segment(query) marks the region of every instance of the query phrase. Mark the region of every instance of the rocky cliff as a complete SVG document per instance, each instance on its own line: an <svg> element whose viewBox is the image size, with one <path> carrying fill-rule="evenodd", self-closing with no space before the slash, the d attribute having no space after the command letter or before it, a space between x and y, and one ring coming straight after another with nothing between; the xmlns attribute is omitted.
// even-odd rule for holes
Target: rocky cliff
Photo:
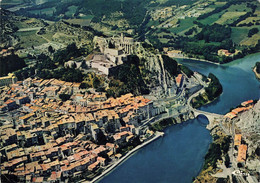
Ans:
<svg viewBox="0 0 260 183"><path fill-rule="evenodd" d="M132 38L121 35L121 37L117 37L115 36L107 38L99 37L95 36L93 40L94 44L94 48L98 48L102 54L104 53L106 48L124 49L125 53L129 55L127 62L123 65L129 65L129 72L132 67L136 67L135 72L135 76L140 79L141 79L145 89L149 89L151 95L155 96L158 98L175 95L177 89L176 84L174 79L177 75L179 71L177 62L165 55L161 55L158 50L149 45L145 43L138 42ZM114 75L123 75L122 70L125 68L120 68L120 71L115 72ZM115 77L120 80L124 79L117 76ZM147 94L145 93L138 93L141 94ZM120 74L116 74L120 72Z"/></svg>
<svg viewBox="0 0 260 183"><path fill-rule="evenodd" d="M239 118L234 121L236 126L240 129L243 137L248 145L248 158L246 164L249 170L251 170L259 172L260 170L260 100L259 100L252 109L249 110L245 112L243 112Z"/></svg>
<svg viewBox="0 0 260 183"><path fill-rule="evenodd" d="M0 9L0 17L1 24L0 28L1 36L0 47L8 47L16 45L18 41L17 37L12 34L17 31L19 27L15 26L14 21L16 21L18 18L12 13L3 9Z"/></svg>
<svg viewBox="0 0 260 183"><path fill-rule="evenodd" d="M148 79L149 83L147 83L150 89L152 94L156 95L158 97L162 97L171 95L176 93L177 87L174 79L176 75L177 71L177 65L176 61L173 60L156 52L156 50L149 50L145 48L140 44L134 49L136 54L141 60L145 60L144 65L145 69L149 71ZM175 73L171 72L170 68L169 70L169 65L176 68ZM169 62L169 59L171 63L166 63L167 61Z"/></svg>

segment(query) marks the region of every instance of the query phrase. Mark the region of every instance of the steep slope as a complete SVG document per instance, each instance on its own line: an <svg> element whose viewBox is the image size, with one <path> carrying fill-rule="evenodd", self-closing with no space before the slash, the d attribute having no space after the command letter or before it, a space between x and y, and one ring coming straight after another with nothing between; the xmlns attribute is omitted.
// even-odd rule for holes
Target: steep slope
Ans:
<svg viewBox="0 0 260 183"><path fill-rule="evenodd" d="M24 35L23 34L27 32L31 32L33 30L37 30L38 27L42 27L48 25L47 23L42 20L38 19L24 17L22 16L18 16L15 14L9 11L2 8L0 9L1 25L0 30L1 34L1 38L0 47L4 48L12 46L20 46L20 41L21 43L20 37Z"/></svg>

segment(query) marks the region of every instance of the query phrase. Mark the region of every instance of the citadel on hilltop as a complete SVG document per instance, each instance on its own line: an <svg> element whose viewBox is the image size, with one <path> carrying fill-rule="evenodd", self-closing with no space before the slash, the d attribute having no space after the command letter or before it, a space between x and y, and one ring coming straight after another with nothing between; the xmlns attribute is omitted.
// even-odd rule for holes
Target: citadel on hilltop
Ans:
<svg viewBox="0 0 260 183"><path fill-rule="evenodd" d="M109 53L109 54L115 51L121 51L128 55L133 54L134 54L135 47L136 47L141 43L136 41L135 42L134 38L129 37L125 37L123 33L121 33L121 36L117 37L113 36L113 37L106 38L100 37L96 37L95 36L94 41L96 44L95 46L99 48L102 53Z"/></svg>
<svg viewBox="0 0 260 183"><path fill-rule="evenodd" d="M97 37L94 38L95 49L99 49L101 51L98 53L93 54L88 58L84 60L77 61L73 60L69 61L64 64L65 67L73 67L73 65L76 65L76 68L83 68L83 66L85 66L89 69L93 69L100 73L100 74L104 74L108 76L119 66L127 62L127 58L129 55L133 55L135 52L135 48L139 46L141 44L130 37L125 37L122 33L121 36L117 37L114 36L109 38Z"/></svg>

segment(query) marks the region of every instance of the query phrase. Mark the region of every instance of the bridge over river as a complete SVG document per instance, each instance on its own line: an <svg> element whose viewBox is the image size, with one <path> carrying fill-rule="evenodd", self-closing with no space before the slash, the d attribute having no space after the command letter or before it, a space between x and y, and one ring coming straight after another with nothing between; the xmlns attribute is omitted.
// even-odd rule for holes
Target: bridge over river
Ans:
<svg viewBox="0 0 260 183"><path fill-rule="evenodd" d="M206 116L208 118L209 122L209 124L211 124L216 120L223 119L224 115L213 113L208 112L200 110L193 108L191 104L191 100L195 97L196 97L200 94L204 92L204 88L202 88L202 89L198 91L191 96L189 98L187 102L187 104L190 110L193 111L194 115L195 118L199 116L200 115Z"/></svg>

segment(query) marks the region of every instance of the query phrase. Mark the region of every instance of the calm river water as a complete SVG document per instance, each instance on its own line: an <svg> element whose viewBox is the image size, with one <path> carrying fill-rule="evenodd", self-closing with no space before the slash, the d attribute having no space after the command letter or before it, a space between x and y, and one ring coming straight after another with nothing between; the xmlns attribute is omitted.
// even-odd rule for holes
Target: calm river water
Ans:
<svg viewBox="0 0 260 183"><path fill-rule="evenodd" d="M199 118L185 122L181 124L175 125L165 129L165 136L151 143L137 152L112 172L99 181L105 183L191 183L192 178L197 176L203 164L204 157L211 142L211 137L209 132L205 127L208 122L206 118L200 116ZM258 60L260 62L260 52L235 61L231 63L219 66L213 64L188 60L180 60L179 62L189 67L193 70L207 75L211 72L218 77L223 87L223 93L217 100L210 104L201 108L202 110L222 114L228 112L231 107L235 107L243 101L251 99L260 99L260 83L255 77L252 68Z"/></svg>

